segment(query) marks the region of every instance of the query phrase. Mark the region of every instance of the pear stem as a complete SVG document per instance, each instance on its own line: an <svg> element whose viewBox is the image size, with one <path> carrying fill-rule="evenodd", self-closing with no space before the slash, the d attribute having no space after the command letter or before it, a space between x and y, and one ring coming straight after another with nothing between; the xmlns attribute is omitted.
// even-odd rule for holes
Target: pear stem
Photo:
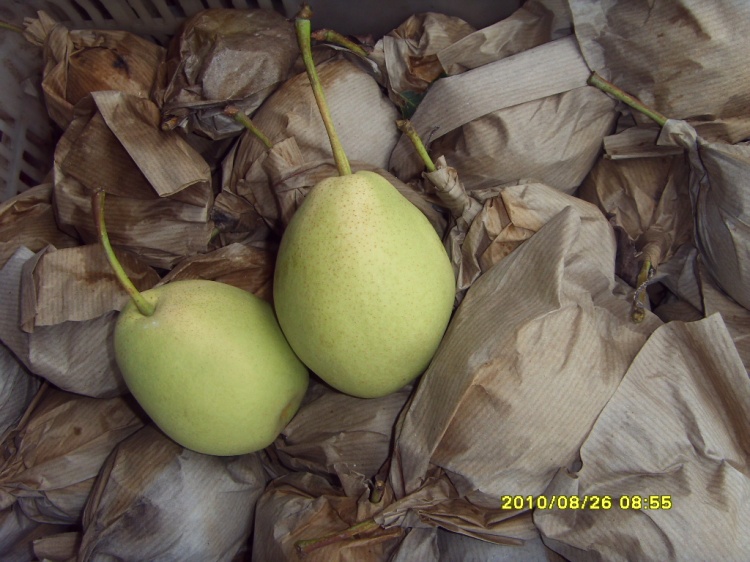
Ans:
<svg viewBox="0 0 750 562"><path fill-rule="evenodd" d="M94 210L94 220L100 242L104 249L107 258L119 282L132 299L140 312L145 316L152 316L155 310L155 306L144 298L129 278L117 258L115 254L109 239L105 224L104 215L104 206L105 192L100 189L95 191L92 197L92 203Z"/></svg>
<svg viewBox="0 0 750 562"><path fill-rule="evenodd" d="M312 38L317 41L326 42L338 45L362 57L366 58L368 55L367 51L361 46L343 35L331 29L321 29L312 33Z"/></svg>
<svg viewBox="0 0 750 562"><path fill-rule="evenodd" d="M633 308L631 318L634 323L641 323L645 318L646 312L646 308L648 301L648 294L646 291L647 285L647 281L653 277L654 273L654 269L650 260L646 259L642 265L637 278L637 287L634 295Z"/></svg>
<svg viewBox="0 0 750 562"><path fill-rule="evenodd" d="M267 136L255 125L247 114L235 106L229 105L224 110L224 114L233 118L238 123L244 127L249 131L265 145L269 149L273 148L273 144Z"/></svg>
<svg viewBox="0 0 750 562"><path fill-rule="evenodd" d="M24 29L20 27L1 20L0 21L0 29L4 29L16 32L17 33L22 34L24 33Z"/></svg>
<svg viewBox="0 0 750 562"><path fill-rule="evenodd" d="M436 167L428 153L424 144L410 120L398 120L396 123L400 131L405 134L411 141L418 154L422 160L428 172L432 172L436 171Z"/></svg>
<svg viewBox="0 0 750 562"><path fill-rule="evenodd" d="M595 87L612 96L648 117L654 121L660 126L664 126L668 118L662 114L650 108L638 99L624 91L594 72L588 79L588 84Z"/></svg>
<svg viewBox="0 0 750 562"><path fill-rule="evenodd" d="M298 554L303 557L317 549L344 541L362 537L384 537L388 538L398 536L402 532L400 528L392 529L386 529L382 527L373 519L370 519L354 525L342 531L337 532L317 538L297 541L295 545Z"/></svg>
<svg viewBox="0 0 750 562"><path fill-rule="evenodd" d="M341 176L350 175L352 171L348 160L334 127L329 107L326 101L324 91L312 57L311 40L311 23L312 11L305 2L295 18L295 26L298 43L316 102L329 138L336 166Z"/></svg>

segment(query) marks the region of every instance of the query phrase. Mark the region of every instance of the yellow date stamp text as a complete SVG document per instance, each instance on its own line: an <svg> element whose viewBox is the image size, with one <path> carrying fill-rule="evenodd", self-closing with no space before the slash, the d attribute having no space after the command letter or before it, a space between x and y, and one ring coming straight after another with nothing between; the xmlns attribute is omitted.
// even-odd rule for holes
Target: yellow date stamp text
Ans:
<svg viewBox="0 0 750 562"><path fill-rule="evenodd" d="M549 510L553 509L566 510L608 510L613 509L636 510L668 510L672 508L672 495L624 495L620 496L602 495L540 495L536 496L530 495L502 495L501 500L501 510Z"/></svg>

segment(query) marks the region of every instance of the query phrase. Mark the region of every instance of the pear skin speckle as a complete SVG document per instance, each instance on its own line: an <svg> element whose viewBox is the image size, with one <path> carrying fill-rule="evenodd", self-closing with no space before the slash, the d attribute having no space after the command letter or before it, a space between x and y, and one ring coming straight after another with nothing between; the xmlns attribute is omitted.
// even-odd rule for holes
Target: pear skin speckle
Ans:
<svg viewBox="0 0 750 562"><path fill-rule="evenodd" d="M311 370L338 390L358 397L378 397L394 392L421 374L435 353L451 315L455 293L455 277L447 254L439 237L424 215L379 174L364 171L340 177L327 178L314 187L294 216L284 234L278 256L274 280L274 301L279 322L293 350Z"/></svg>

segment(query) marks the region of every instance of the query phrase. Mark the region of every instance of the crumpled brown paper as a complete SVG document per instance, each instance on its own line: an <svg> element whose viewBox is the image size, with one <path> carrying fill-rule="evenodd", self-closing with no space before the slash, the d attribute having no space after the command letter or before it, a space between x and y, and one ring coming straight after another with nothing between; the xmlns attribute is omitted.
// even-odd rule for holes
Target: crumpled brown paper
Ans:
<svg viewBox="0 0 750 562"><path fill-rule="evenodd" d="M232 285L252 293L266 300L271 302L275 253L267 249L239 243L231 243L208 253L186 258L180 262L158 282L156 286L178 280L205 279Z"/></svg>
<svg viewBox="0 0 750 562"><path fill-rule="evenodd" d="M623 158L619 159L601 158L584 181L578 191L578 196L597 205L626 238L618 249L616 274L635 287L640 266L647 259L654 269L671 258L680 246L692 240L693 219L688 188L689 167L685 156L681 154L676 156Z"/></svg>
<svg viewBox="0 0 750 562"><path fill-rule="evenodd" d="M536 510L535 521L544 534L545 542L568 559L580 560L744 560L750 556L750 540L744 524L750 517L748 465L750 426L750 381L720 316L716 315L694 323L671 322L657 329L643 347L582 445L578 470L560 470L544 495L610 496L612 508L596 511ZM636 509L638 502L652 504L651 509Z"/></svg>
<svg viewBox="0 0 750 562"><path fill-rule="evenodd" d="M56 217L61 227L79 235L87 244L97 239L90 200L93 190L102 189L108 194L105 216L112 245L134 251L150 265L168 269L183 257L207 251L213 227L208 216L213 200L210 168L199 154L175 131L165 132L159 129L159 111L153 102L117 92L95 92L77 107L77 116L58 143L55 153L55 184L54 193Z"/></svg>
<svg viewBox="0 0 750 562"><path fill-rule="evenodd" d="M272 148L265 150L250 165L245 159L246 154L239 149L229 154L224 164L224 182L221 193L217 197L217 204L221 208L213 210L217 223L230 233L243 234L247 240L264 240L274 236L279 237L309 190L325 178L339 175L330 156L315 160L307 160L300 150L295 138L288 138L274 144ZM438 233L442 235L446 222L442 212L433 205L437 200L412 185L403 183L391 174L368 163L351 160L352 171L367 170L378 172L395 186L397 190L424 213Z"/></svg>
<svg viewBox="0 0 750 562"><path fill-rule="evenodd" d="M17 426L5 435L2 447L2 464L0 468L0 510L8 509L15 504L21 507L25 515L37 522L70 525L80 523L83 509L100 468L115 445L143 426L142 414L132 401L120 397L106 400L85 397L63 392L51 387L43 387Z"/></svg>
<svg viewBox="0 0 750 562"><path fill-rule="evenodd" d="M746 38L750 32L750 6L740 1L715 4L692 0L658 3L622 2L597 3L586 0L571 0L570 5L575 31L583 54L590 68L661 113L675 119L688 120L705 139L735 143L750 136L750 115L747 110L750 100L750 71L746 62Z"/></svg>
<svg viewBox="0 0 750 562"><path fill-rule="evenodd" d="M568 6L564 0L527 0L516 10L506 18L472 33L439 51L437 57L448 75L454 75L487 64L565 36L571 33L571 24Z"/></svg>
<svg viewBox="0 0 750 562"><path fill-rule="evenodd" d="M423 512L428 497L432 520L451 519L454 530L491 540L508 540L507 528L516 512L502 510L499 499L504 495L537 495L542 493L560 466L571 464L600 411L613 394L630 363L660 320L651 315L641 324L632 324L627 313L630 305L614 275L614 240L608 221L591 206L537 183L506 188L502 194L515 193L515 209L540 223L537 232L473 283L452 321L442 343L398 424L389 479L398 500L379 517L389 526L415 520L413 515ZM478 512L471 520L460 514ZM549 204L551 193L559 199Z"/></svg>
<svg viewBox="0 0 750 562"><path fill-rule="evenodd" d="M46 183L31 188L0 204L0 268L4 265L14 252L23 245L36 253L48 245L52 245L58 248L73 247L80 243L77 239L60 230L54 218L54 209L51 202L52 184Z"/></svg>
<svg viewBox="0 0 750 562"><path fill-rule="evenodd" d="M61 525L42 523L28 518L17 503L10 507L0 512L0 554L3 560L23 562L32 562L34 544L48 536L66 532L71 527L67 525ZM66 562L71 557L57 558L50 557L51 562Z"/></svg>
<svg viewBox="0 0 750 562"><path fill-rule="evenodd" d="M381 71L390 98L401 110L404 115L410 115L429 86L445 72L437 55L444 49L475 31L471 25L459 18L435 12L424 12L411 16L393 30L381 38L375 45L368 57L377 63Z"/></svg>
<svg viewBox="0 0 750 562"><path fill-rule="evenodd" d="M15 357L7 346L0 344L0 435L4 434L7 429L18 421L38 390L41 384L41 379L30 373Z"/></svg>
<svg viewBox="0 0 750 562"><path fill-rule="evenodd" d="M61 388L90 396L107 397L126 393L125 384L115 363L112 338L117 312L113 310L96 318L83 322L70 321L50 326L35 326L32 333L22 330L22 287L33 287L33 268L44 253L35 254L23 246L17 251L0 271L0 288L6 297L0 303L0 339L31 372L44 378ZM34 310L34 299L26 298L30 310Z"/></svg>
<svg viewBox="0 0 750 562"><path fill-rule="evenodd" d="M301 408L283 431L273 446L282 465L299 472L307 472L335 478L347 496L356 497L372 485L372 480L389 457L393 424L412 390L410 385L385 397L372 399L359 399L338 392L322 384L313 384Z"/></svg>
<svg viewBox="0 0 750 562"><path fill-rule="evenodd" d="M708 141L699 136L696 130L685 121L669 120L662 129L659 142L687 149L691 169L689 190L695 218L695 242L709 273L723 290L746 309L750 309L750 195L745 188L750 182L750 143L740 143L733 145L720 141Z"/></svg>
<svg viewBox="0 0 750 562"><path fill-rule="evenodd" d="M149 424L120 443L105 461L85 508L83 523L84 531L78 556L80 562L106 558L149 560L205 560L228 561L245 548L253 527L255 505L266 484L266 475L257 453L227 458L199 454L180 447L153 426Z"/></svg>
<svg viewBox="0 0 750 562"><path fill-rule="evenodd" d="M25 35L30 42L43 47L44 63L42 86L49 115L64 130L73 118L75 105L90 92L105 90L115 90L143 98L149 98L156 79L157 69L165 54L164 48L137 35L123 31L109 30L69 30L65 25L58 23L45 12L39 11L37 19L30 19L26 22Z"/></svg>
<svg viewBox="0 0 750 562"><path fill-rule="evenodd" d="M567 193L573 193L594 164L601 148L602 138L612 132L615 121L615 103L604 94L585 85L590 73L573 37L564 37L462 73L439 80L429 90L412 118L413 125L420 136L436 154L444 155L449 165L459 170L466 189L479 189L521 181L540 181ZM424 165L403 136L392 153L390 165L396 176L406 182L421 173Z"/></svg>
<svg viewBox="0 0 750 562"><path fill-rule="evenodd" d="M166 59L159 69L160 85L155 93L165 121L174 120L188 131L201 133L215 140L241 133L242 127L223 113L224 107L230 102L249 114L255 111L286 77L299 53L293 24L277 12L266 9L235 9L213 8L198 12L183 23L179 33L172 38Z"/></svg>
<svg viewBox="0 0 750 562"><path fill-rule="evenodd" d="M334 123L344 149L350 161L359 161L386 169L390 154L399 136L395 123L399 116L397 108L381 91L377 82L369 73L341 56L335 56L319 64L317 68ZM287 80L261 106L252 117L254 123L274 144L288 137L294 137L303 160L309 162L331 158L331 147L306 74L302 73ZM244 176L247 170L267 149L256 137L246 131L237 146L234 157L236 170L235 177Z"/></svg>

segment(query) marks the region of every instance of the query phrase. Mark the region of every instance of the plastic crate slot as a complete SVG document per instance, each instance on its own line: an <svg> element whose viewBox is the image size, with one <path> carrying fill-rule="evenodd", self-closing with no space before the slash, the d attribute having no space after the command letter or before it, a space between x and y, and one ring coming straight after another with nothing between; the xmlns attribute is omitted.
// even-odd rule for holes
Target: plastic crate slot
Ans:
<svg viewBox="0 0 750 562"><path fill-rule="evenodd" d="M30 176L22 170L19 172L18 179L25 187L17 190L19 194L29 188L35 187L37 185L41 182L41 177L38 181L36 178Z"/></svg>
<svg viewBox="0 0 750 562"><path fill-rule="evenodd" d="M193 11L188 12L183 6L185 3L184 1L176 0L165 0L165 5L169 10L176 18L181 19L185 18ZM153 9L156 10L150 2L146 1L144 4L149 6ZM158 13L151 15L157 15Z"/></svg>
<svg viewBox="0 0 750 562"><path fill-rule="evenodd" d="M115 19L108 9L105 3L104 3L99 0L85 0L90 5L92 10L98 11L97 17L92 15L92 20L106 19L109 20Z"/></svg>
<svg viewBox="0 0 750 562"><path fill-rule="evenodd" d="M24 150L22 154L22 160L31 166L36 170L41 170L48 164L41 159L27 150Z"/></svg>

